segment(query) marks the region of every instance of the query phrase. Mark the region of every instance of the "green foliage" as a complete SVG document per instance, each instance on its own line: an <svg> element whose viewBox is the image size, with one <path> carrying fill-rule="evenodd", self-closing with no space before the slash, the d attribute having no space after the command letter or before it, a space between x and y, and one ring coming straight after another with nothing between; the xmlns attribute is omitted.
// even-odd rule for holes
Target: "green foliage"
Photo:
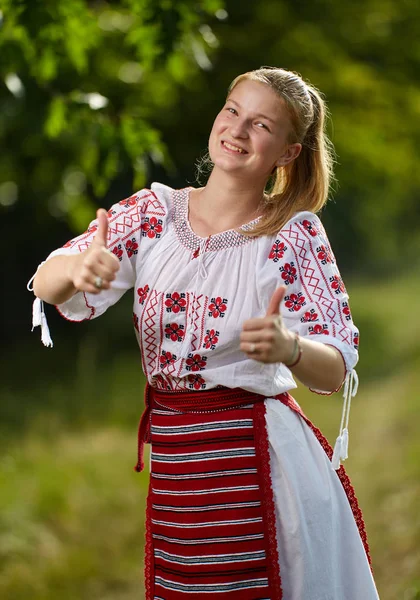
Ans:
<svg viewBox="0 0 420 600"><path fill-rule="evenodd" d="M145 186L149 162L170 161L158 127L154 124L161 110L171 110L177 100L179 87L199 69L200 56L210 53L197 29L222 6L219 0L185 0L181 1L129 0L95 3L84 0L33 2L29 0L17 2L3 0L1 4L0 39L0 78L7 84L0 87L0 143L9 150L7 162L0 167L0 182L14 180L19 188L21 201L37 202L42 216L49 210L56 216L65 215L72 226L83 227L79 214L84 202L91 218L88 196L103 197L116 177L134 175L134 186ZM83 172L83 186L73 194L66 191L65 178L69 169Z"/></svg>

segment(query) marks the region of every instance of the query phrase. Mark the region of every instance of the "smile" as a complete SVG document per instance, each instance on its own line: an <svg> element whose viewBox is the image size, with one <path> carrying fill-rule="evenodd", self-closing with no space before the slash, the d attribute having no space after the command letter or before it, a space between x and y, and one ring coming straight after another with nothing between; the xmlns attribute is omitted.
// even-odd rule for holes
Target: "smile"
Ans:
<svg viewBox="0 0 420 600"><path fill-rule="evenodd" d="M222 141L222 143L223 147L232 152L243 154L247 154L247 151L237 146L231 144L225 141Z"/></svg>

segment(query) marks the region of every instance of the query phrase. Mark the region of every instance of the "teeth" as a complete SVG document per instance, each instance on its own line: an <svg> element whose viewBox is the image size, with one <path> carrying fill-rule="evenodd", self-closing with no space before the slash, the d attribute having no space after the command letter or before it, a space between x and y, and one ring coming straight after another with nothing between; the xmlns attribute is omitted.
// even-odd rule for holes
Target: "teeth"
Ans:
<svg viewBox="0 0 420 600"><path fill-rule="evenodd" d="M245 153L245 151L238 147L232 145L226 142L224 142L224 145L229 149L235 151L239 153Z"/></svg>

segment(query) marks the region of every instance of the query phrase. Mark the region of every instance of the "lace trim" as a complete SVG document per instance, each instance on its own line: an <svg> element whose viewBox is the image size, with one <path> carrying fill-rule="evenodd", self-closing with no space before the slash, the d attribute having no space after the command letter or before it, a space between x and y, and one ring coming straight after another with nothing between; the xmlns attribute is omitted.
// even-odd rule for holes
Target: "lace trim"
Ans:
<svg viewBox="0 0 420 600"><path fill-rule="evenodd" d="M188 220L188 201L190 192L193 188L191 187L173 191L174 218L173 219L174 229L181 244L193 253L197 251L204 239L208 240L204 251L216 251L237 246L241 246L252 241L252 237L245 236L235 229L228 230L205 238L200 237L192 230ZM242 226L242 229L247 230L251 229L254 224L260 220L260 216L258 218Z"/></svg>
<svg viewBox="0 0 420 600"><path fill-rule="evenodd" d="M150 481L149 485L149 489L147 498L146 513L145 542L144 574L145 584L145 600L154 600L154 558L153 543L151 523L152 497L152 485Z"/></svg>
<svg viewBox="0 0 420 600"><path fill-rule="evenodd" d="M347 496L362 541L371 570L373 572L369 547L365 525L362 512L359 505L354 489L343 465L342 464L336 472ZM330 460L332 459L333 453L333 449L326 438L316 426L306 417L301 408L297 405L292 396L285 394L279 398L283 403L298 413L306 422L313 432Z"/></svg>
<svg viewBox="0 0 420 600"><path fill-rule="evenodd" d="M274 499L271 481L271 474L268 435L267 433L265 415L266 411L265 403L255 403L253 410L253 417L256 455L258 462L258 473L260 480L261 500L264 530L264 535L266 542L267 566L270 591L270 600L281 600L283 597L281 586L281 579L278 553L275 508Z"/></svg>

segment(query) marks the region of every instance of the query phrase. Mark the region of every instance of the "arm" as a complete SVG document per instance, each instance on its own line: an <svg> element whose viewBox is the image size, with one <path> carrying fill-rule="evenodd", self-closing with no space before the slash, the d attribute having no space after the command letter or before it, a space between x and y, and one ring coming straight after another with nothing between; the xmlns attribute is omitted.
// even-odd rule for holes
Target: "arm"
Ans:
<svg viewBox="0 0 420 600"><path fill-rule="evenodd" d="M98 222L98 229L96 235L88 249L78 255L68 255L54 256L40 267L35 277L33 286L35 295L39 298L51 304L60 304L71 298L78 291L88 292L92 294L98 294L105 289L109 289L120 266L117 258L106 249L107 242L108 222L106 211L101 209L97 212ZM102 285L99 290L94 284L95 280L98 276L102 278Z"/></svg>
<svg viewBox="0 0 420 600"><path fill-rule="evenodd" d="M279 363L290 364L293 359L295 344L295 334L286 328L279 312L279 306L283 299L287 289L283 286L275 291L272 297L265 317L246 321L243 325L243 330L240 337L240 348L251 358L266 363ZM341 354L337 349L311 339L299 338L299 343L302 350L301 358L297 364L291 368L295 376L305 385L311 388L333 392L340 388L345 377L345 366Z"/></svg>

